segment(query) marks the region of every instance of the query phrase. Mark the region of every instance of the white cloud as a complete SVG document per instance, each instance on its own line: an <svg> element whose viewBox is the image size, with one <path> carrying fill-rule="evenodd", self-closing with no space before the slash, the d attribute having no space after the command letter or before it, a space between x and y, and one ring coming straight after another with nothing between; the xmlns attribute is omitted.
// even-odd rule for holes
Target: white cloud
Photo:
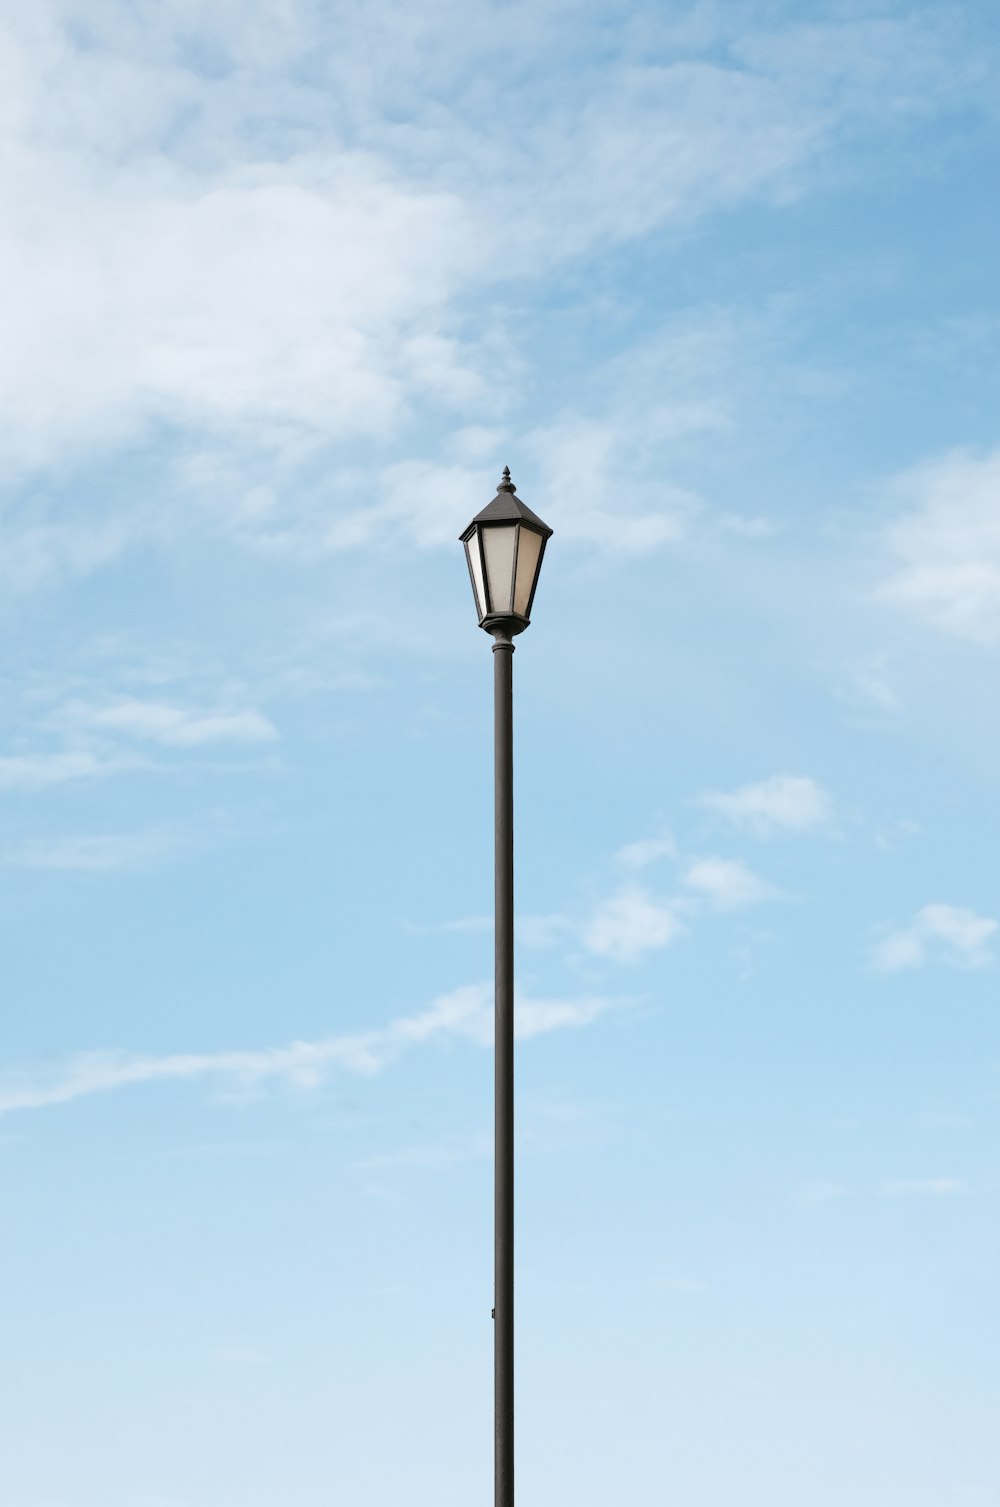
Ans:
<svg viewBox="0 0 1000 1507"><path fill-rule="evenodd" d="M127 0L40 0L7 10L0 66L1 192L6 210L0 230L0 454L6 470L59 468L154 436L178 442L193 471L222 472L253 443L266 461L236 477L218 518L231 531L291 542L303 487L276 488L273 473L355 436L390 438L418 408L443 411L467 433L493 431L506 408L497 377L518 365L510 321L482 322L498 282L531 287L571 259L753 199L780 200L804 191L848 126L870 128L975 92L956 64L954 43L933 17L774 30L744 16L679 27L651 6L609 57L603 16L551 0L500 7L477 0L354 8L348 16L306 0L138 5ZM638 552L678 537L696 501L675 486L642 484L627 455L643 431L718 424L711 401L655 405L629 427L584 416L540 428L532 440L563 538ZM87 518L36 501L32 517L7 522L0 566L27 585L54 569L90 570L136 537L189 525L190 497L173 485L168 506L127 505L119 515ZM373 541L393 490L366 516L338 475L315 504L332 542ZM510 110L484 113L475 86L486 59L506 54L512 26L520 44L504 84ZM445 497L417 525L418 542L434 542L452 528Z"/></svg>
<svg viewBox="0 0 1000 1507"><path fill-rule="evenodd" d="M594 912L584 930L583 937L584 945L593 953L626 963L637 961L644 953L668 946L684 932L685 928L672 906L656 900L645 890L637 886L628 886L604 901Z"/></svg>
<svg viewBox="0 0 1000 1507"><path fill-rule="evenodd" d="M770 538L778 532L778 525L772 520L762 517L748 517L730 514L720 516L717 521L717 526L723 531L748 539L759 539Z"/></svg>
<svg viewBox="0 0 1000 1507"><path fill-rule="evenodd" d="M163 831L133 833L97 834L50 838L37 838L9 844L0 849L0 863L8 866L44 870L65 870L97 873L142 868L179 850L184 845L178 835Z"/></svg>
<svg viewBox="0 0 1000 1507"><path fill-rule="evenodd" d="M437 999L422 1012L398 1018L375 1030L341 1034L312 1041L294 1041L284 1046L257 1050L152 1055L114 1051L81 1053L51 1071L8 1074L0 1083L0 1114L54 1105L140 1083L205 1080L245 1089L277 1082L301 1089L317 1088L335 1068L358 1074L376 1074L409 1048L434 1040L465 1039L486 1047L493 1041L493 987L484 984L463 987ZM586 1025L612 1007L613 1000L595 997L572 1000L541 1000L518 998L515 1009L515 1034L523 1039L558 1029Z"/></svg>
<svg viewBox="0 0 1000 1507"><path fill-rule="evenodd" d="M894 487L907 498L905 508L886 533L886 542L897 565L879 587L878 596L922 618L932 626L957 637L987 643L1000 641L1000 449L979 457L960 452L932 461L898 479Z"/></svg>
<svg viewBox="0 0 1000 1507"><path fill-rule="evenodd" d="M153 767L148 758L123 748L125 740L137 740L175 749L187 749L222 743L252 744L274 742L279 734L268 718L257 709L224 707L197 709L164 702L124 697L100 706L71 701L50 719L69 742L89 746L0 756L0 792L41 790L64 784L96 780L114 775ZM41 864L43 850L34 850Z"/></svg>
<svg viewBox="0 0 1000 1507"><path fill-rule="evenodd" d="M526 997L517 1003L515 1009L515 1035L519 1038L528 1038L546 1033L552 1030L588 1024L609 1008L609 1002L600 996L588 999L570 1000L534 1000ZM492 1043L492 1013L491 1009L489 1038Z"/></svg>
<svg viewBox="0 0 1000 1507"><path fill-rule="evenodd" d="M638 869L644 868L664 857L676 858L678 851L676 843L669 834L654 838L637 840L621 847L615 855L615 862L625 868Z"/></svg>
<svg viewBox="0 0 1000 1507"><path fill-rule="evenodd" d="M805 776L781 775L728 792L712 792L700 798L699 804L716 811L737 826L758 836L767 837L780 833L805 834L829 826L833 816L833 804L829 793L815 781Z"/></svg>
<svg viewBox="0 0 1000 1507"><path fill-rule="evenodd" d="M847 1185L827 1179L818 1179L806 1183L800 1190L798 1197L799 1204L805 1208L817 1208L826 1206L849 1195L851 1190Z"/></svg>
<svg viewBox="0 0 1000 1507"><path fill-rule="evenodd" d="M214 80L182 64L184 22L173 5L174 33L158 58L129 56L120 43L81 49L57 23L45 31L8 27L3 83L18 96L7 112L4 198L7 209L0 238L6 336L0 356L0 449L8 463L47 464L88 444L113 445L158 423L210 432L266 434L279 446L293 437L383 432L414 387L455 397L464 361L441 324L441 312L475 256L473 227L457 194L411 183L371 152L343 148L333 128L324 142L318 120L296 134L303 147L273 153L246 128L253 111L253 84ZM213 163L163 148L181 116L213 114L213 90L234 110L233 137ZM296 111L307 98L283 82L285 98L277 114L294 139Z"/></svg>
<svg viewBox="0 0 1000 1507"><path fill-rule="evenodd" d="M888 933L874 948L872 958L875 967L883 971L892 972L919 966L925 961L926 949L924 940L916 929L910 928Z"/></svg>
<svg viewBox="0 0 1000 1507"><path fill-rule="evenodd" d="M515 918L515 928L517 941L527 947L542 949L554 946L565 939L573 929L573 923L568 916L557 913L534 915L520 915Z"/></svg>
<svg viewBox="0 0 1000 1507"><path fill-rule="evenodd" d="M265 715L253 708L196 710L162 702L146 701L131 697L124 697L103 706L90 706L74 703L64 710L64 719L72 724L99 732L129 736L158 743L165 746L186 748L221 742L253 743L275 741L278 737L278 731Z"/></svg>
<svg viewBox="0 0 1000 1507"><path fill-rule="evenodd" d="M378 545L396 545L401 538L421 549L455 546L459 530L469 521L469 517L489 500L482 468L438 465L420 461L404 461L388 466L379 478L380 502L348 512L328 523L315 543L325 550L338 551ZM420 497L419 507L414 507L414 497Z"/></svg>
<svg viewBox="0 0 1000 1507"><path fill-rule="evenodd" d="M921 908L909 926L891 931L875 945L872 955L873 965L881 971L892 972L918 967L935 958L953 965L972 968L988 966L993 960L991 943L998 929L998 920L978 915L969 909L934 902Z"/></svg>
<svg viewBox="0 0 1000 1507"><path fill-rule="evenodd" d="M604 550L624 554L639 554L682 539L702 506L694 493L673 485L660 476L650 478L642 462L646 448L634 415L599 420L592 415L570 415L527 436L526 449L536 463L538 500L546 518L562 539L600 546Z"/></svg>
<svg viewBox="0 0 1000 1507"><path fill-rule="evenodd" d="M857 698L882 712L897 713L902 709L902 702L898 691L891 683L887 673L886 659L884 655L875 655L865 664L861 665L854 675L852 681L852 689Z"/></svg>
<svg viewBox="0 0 1000 1507"><path fill-rule="evenodd" d="M457 918L436 924L415 923L407 921L403 923L404 929L412 935L453 934L476 934L492 931L494 923L492 917L484 915Z"/></svg>
<svg viewBox="0 0 1000 1507"><path fill-rule="evenodd" d="M889 1197L945 1197L967 1192L969 1187L964 1180L946 1177L919 1179L896 1179L886 1180L882 1185L882 1192Z"/></svg>
<svg viewBox="0 0 1000 1507"><path fill-rule="evenodd" d="M84 517L76 516L47 518L47 503L32 494L23 507L9 506L2 519L2 549L0 553L0 577L8 588L21 591L33 588L51 576L86 574L113 559L128 543L133 531L132 522L126 517L103 517L93 511Z"/></svg>
<svg viewBox="0 0 1000 1507"><path fill-rule="evenodd" d="M65 783L106 777L112 774L141 767L141 761L135 758L120 756L102 757L88 751L68 751L63 752L0 756L0 791L21 790L38 790Z"/></svg>
<svg viewBox="0 0 1000 1507"><path fill-rule="evenodd" d="M729 860L716 857L706 857L692 861L684 874L684 884L705 896L717 908L723 910L735 909L774 898L778 892L766 881L752 871L740 860Z"/></svg>

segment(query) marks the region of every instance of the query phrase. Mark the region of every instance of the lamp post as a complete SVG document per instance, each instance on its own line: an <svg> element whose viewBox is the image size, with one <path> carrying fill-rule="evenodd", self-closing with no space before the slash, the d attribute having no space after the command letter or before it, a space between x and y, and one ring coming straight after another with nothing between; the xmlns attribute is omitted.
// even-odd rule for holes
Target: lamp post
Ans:
<svg viewBox="0 0 1000 1507"><path fill-rule="evenodd" d="M512 673L513 638L527 627L545 546L553 531L518 499L506 466L495 497L460 536L465 548L480 626L494 638L495 942L495 1110L494 1461L495 1507L514 1507L514 1143L513 822Z"/></svg>

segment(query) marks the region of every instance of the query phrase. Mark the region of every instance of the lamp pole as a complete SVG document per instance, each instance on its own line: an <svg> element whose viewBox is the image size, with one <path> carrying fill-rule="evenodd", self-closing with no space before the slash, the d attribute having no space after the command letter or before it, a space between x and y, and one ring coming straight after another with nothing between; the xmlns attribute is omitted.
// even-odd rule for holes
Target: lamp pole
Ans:
<svg viewBox="0 0 1000 1507"><path fill-rule="evenodd" d="M495 1177L494 1282L495 1507L514 1507L514 1017L512 656L515 648L510 636L495 633L493 646L494 686L495 922Z"/></svg>
<svg viewBox="0 0 1000 1507"><path fill-rule="evenodd" d="M546 542L553 531L517 498L506 466L495 497L462 534L481 627L493 636L494 677L495 953L495 1214L494 1247L494 1459L495 1507L514 1507L514 989L512 660L515 636L527 627Z"/></svg>

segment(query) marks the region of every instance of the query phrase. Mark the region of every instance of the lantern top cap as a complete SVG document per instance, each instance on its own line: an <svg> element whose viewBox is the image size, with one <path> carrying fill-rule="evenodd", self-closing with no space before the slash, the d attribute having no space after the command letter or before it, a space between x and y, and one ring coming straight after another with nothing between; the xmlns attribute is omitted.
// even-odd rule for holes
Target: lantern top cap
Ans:
<svg viewBox="0 0 1000 1507"><path fill-rule="evenodd" d="M474 526L481 523L486 524L525 522L541 532L546 540L554 531L516 496L509 469L506 465L495 497L473 520L462 536L463 541Z"/></svg>

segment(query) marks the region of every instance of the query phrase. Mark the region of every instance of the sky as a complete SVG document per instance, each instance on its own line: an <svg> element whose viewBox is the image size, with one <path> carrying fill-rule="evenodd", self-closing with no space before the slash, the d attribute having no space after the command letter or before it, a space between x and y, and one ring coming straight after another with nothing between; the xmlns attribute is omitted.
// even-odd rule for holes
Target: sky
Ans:
<svg viewBox="0 0 1000 1507"><path fill-rule="evenodd" d="M1000 257L1000 16L985 0L687 1L36 0L0 8L0 617L3 633L0 763L0 1410L5 1507L469 1507L492 1493L492 667L457 537L510 466L520 497L553 527L530 625L514 654L517 853L517 1433L519 1506L995 1507L999 1501L1000 847Z"/></svg>

